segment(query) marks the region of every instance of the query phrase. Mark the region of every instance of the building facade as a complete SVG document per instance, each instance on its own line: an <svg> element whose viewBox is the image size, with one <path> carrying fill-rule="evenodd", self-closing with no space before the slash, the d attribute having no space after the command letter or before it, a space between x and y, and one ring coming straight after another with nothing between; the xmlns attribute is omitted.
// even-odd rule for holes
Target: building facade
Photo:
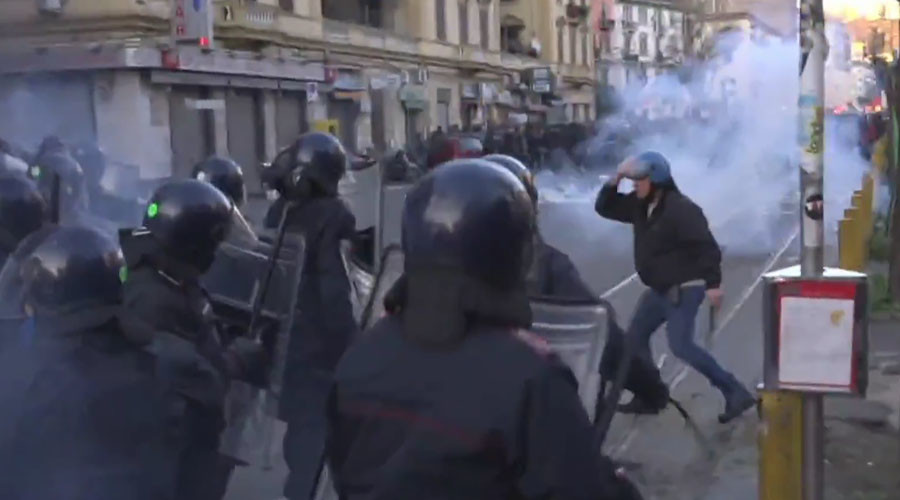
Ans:
<svg viewBox="0 0 900 500"><path fill-rule="evenodd" d="M684 62L686 42L689 38L688 10L683 2L671 0L595 0L593 24L596 31L595 42L598 59L598 81L619 90L629 87L642 85L657 75L679 66Z"/></svg>
<svg viewBox="0 0 900 500"><path fill-rule="evenodd" d="M556 44L558 29L590 37L590 26L582 22L586 0L291 0L67 0L0 0L0 133L29 146L50 133L71 141L95 140L117 161L139 166L141 178L186 174L194 163L211 153L228 154L244 166L250 192L261 192L257 168L300 133L312 129L333 131L353 152L380 151L416 144L434 130L501 124L522 114L532 121L554 119L562 112L567 119L586 120L593 118L592 89L595 77L591 43ZM539 17L527 18L544 52L511 51L504 16L531 3L540 4Z"/></svg>
<svg viewBox="0 0 900 500"><path fill-rule="evenodd" d="M594 104L595 63L592 28L590 22L591 1L587 0L500 0L501 20L500 28L502 57L514 57L525 58L538 68L536 72L526 73L523 79L511 83L531 91L531 95L520 94L530 118L542 121L541 114L546 113L547 122L590 121L595 117Z"/></svg>

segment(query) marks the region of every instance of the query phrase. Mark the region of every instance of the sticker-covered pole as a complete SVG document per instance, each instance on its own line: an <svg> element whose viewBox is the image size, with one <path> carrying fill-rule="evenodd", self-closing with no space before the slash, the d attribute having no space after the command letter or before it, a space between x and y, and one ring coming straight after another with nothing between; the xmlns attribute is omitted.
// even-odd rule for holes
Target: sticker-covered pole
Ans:
<svg viewBox="0 0 900 500"><path fill-rule="evenodd" d="M822 276L824 269L824 99L824 72L828 49L825 28L823 0L801 0L799 30L800 49L799 136L801 140L800 147L801 247L801 275L809 278ZM824 443L823 398L822 394L804 393L802 407L802 426L803 500L819 500L823 499L824 479Z"/></svg>
<svg viewBox="0 0 900 500"><path fill-rule="evenodd" d="M824 157L824 68L828 50L824 27L823 0L800 0L800 50L799 136L801 224L801 275L811 277L821 276L824 264L824 201L823 197Z"/></svg>

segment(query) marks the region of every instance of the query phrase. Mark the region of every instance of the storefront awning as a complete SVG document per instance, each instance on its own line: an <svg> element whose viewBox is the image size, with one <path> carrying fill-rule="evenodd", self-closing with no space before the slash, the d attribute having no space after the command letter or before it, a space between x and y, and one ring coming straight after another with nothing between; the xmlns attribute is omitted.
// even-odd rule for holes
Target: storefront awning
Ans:
<svg viewBox="0 0 900 500"><path fill-rule="evenodd" d="M507 28L525 28L525 24L523 20L511 14L508 14L503 16L500 23L502 27Z"/></svg>
<svg viewBox="0 0 900 500"><path fill-rule="evenodd" d="M333 99L340 100L347 100L360 101L364 99L366 92L364 91L355 91L333 90L330 95Z"/></svg>

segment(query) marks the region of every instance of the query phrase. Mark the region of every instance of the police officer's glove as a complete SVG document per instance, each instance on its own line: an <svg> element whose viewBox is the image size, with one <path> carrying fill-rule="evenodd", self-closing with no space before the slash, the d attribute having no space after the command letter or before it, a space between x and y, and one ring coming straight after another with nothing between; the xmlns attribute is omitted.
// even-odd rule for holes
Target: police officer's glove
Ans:
<svg viewBox="0 0 900 500"><path fill-rule="evenodd" d="M266 387L268 382L267 378L268 358L263 344L256 340L245 337L237 337L229 346L225 354L226 361L228 365L229 375L233 378L239 379L260 387Z"/></svg>

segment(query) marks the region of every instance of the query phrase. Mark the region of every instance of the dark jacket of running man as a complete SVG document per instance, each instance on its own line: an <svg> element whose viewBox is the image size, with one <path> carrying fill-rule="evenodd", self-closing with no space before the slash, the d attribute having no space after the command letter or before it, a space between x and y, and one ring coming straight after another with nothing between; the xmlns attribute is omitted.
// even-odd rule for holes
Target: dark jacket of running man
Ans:
<svg viewBox="0 0 900 500"><path fill-rule="evenodd" d="M721 282L721 254L719 246L710 231L707 220L700 208L676 188L665 190L652 210L649 202L638 198L637 192L622 194L617 192L617 184L606 183L602 188L596 202L596 212L603 217L632 224L634 228L634 262L641 282L662 293L674 286L701 279L708 289L718 289Z"/></svg>
<svg viewBox="0 0 900 500"><path fill-rule="evenodd" d="M702 374L722 393L725 400L725 411L719 417L720 423L728 422L753 406L756 402L748 390L730 373L720 366L714 358L694 341L696 313L707 297L715 308L721 304L721 253L701 209L679 191L672 177L668 161L660 153L647 152L625 161L620 167L615 178L602 187L594 207L600 216L634 225L634 259L638 275L649 288L640 298L627 333L635 338L640 356L651 359L649 339L665 322L670 349L673 354ZM618 184L625 176L635 181L635 190L627 195L618 193Z"/></svg>

